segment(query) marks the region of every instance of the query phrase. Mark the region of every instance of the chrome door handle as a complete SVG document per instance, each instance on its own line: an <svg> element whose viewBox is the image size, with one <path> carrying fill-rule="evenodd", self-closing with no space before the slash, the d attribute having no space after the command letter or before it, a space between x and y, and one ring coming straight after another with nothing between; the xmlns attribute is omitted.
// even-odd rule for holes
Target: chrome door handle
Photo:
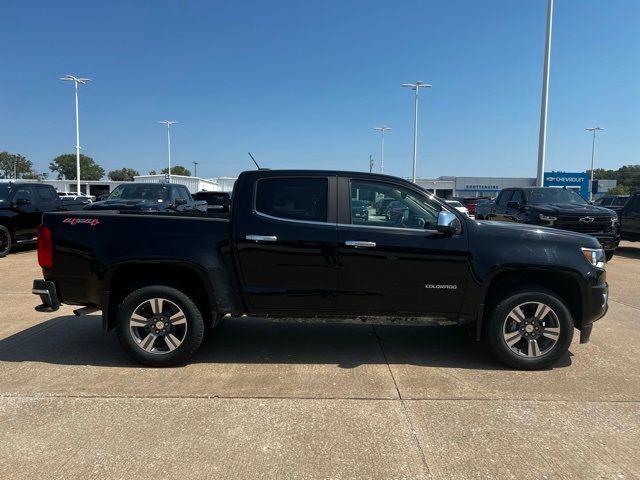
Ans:
<svg viewBox="0 0 640 480"><path fill-rule="evenodd" d="M367 241L356 241L353 240L349 241L345 241L345 245L348 246L352 246L356 248L362 247L363 248L367 248L376 247L376 243L375 242Z"/></svg>
<svg viewBox="0 0 640 480"><path fill-rule="evenodd" d="M246 240L253 241L262 241L273 242L277 241L277 236L259 235L246 235Z"/></svg>

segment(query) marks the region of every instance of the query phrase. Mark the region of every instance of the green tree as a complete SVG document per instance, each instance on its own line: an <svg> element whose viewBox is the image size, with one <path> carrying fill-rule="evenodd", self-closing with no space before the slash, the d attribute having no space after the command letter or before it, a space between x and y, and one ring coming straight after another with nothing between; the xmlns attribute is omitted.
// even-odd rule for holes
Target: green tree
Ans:
<svg viewBox="0 0 640 480"><path fill-rule="evenodd" d="M59 179L76 180L76 154L63 154L53 159L48 168L53 172L57 172L57 178ZM80 156L81 180L91 180L95 181L103 178L105 173L104 169L94 161L91 157L81 154Z"/></svg>
<svg viewBox="0 0 640 480"><path fill-rule="evenodd" d="M607 193L611 195L627 195L630 193L630 189L628 186L624 185L618 185L615 187L613 187L609 189Z"/></svg>
<svg viewBox="0 0 640 480"><path fill-rule="evenodd" d="M155 170L152 170L147 174L151 175L155 175L157 174Z"/></svg>
<svg viewBox="0 0 640 480"><path fill-rule="evenodd" d="M0 153L0 174L4 179L15 178L17 173L17 178L24 177L24 175L30 173L33 167L32 162L22 155L18 154L14 154L4 151Z"/></svg>
<svg viewBox="0 0 640 480"><path fill-rule="evenodd" d="M181 165L171 166L171 174L175 175L190 176L191 176L191 172L187 169ZM169 172L168 167L163 169L162 169L160 173L165 174Z"/></svg>
<svg viewBox="0 0 640 480"><path fill-rule="evenodd" d="M133 169L127 168L124 168L116 170L110 171L108 174L108 178L113 181L133 181L135 176L139 176L140 174L139 172Z"/></svg>

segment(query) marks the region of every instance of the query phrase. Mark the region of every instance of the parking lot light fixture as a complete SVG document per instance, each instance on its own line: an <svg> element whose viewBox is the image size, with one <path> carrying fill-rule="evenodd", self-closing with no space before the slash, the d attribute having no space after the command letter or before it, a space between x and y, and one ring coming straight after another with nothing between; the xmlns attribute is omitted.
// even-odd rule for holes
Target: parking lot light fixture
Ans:
<svg viewBox="0 0 640 480"><path fill-rule="evenodd" d="M167 129L167 134L168 168L168 173L169 183L171 183L171 148L170 131L170 127L173 125L178 123L179 122L168 120L159 121L159 123L162 124L166 125Z"/></svg>
<svg viewBox="0 0 640 480"><path fill-rule="evenodd" d="M432 85L421 81L417 81L412 84L408 83L406 84L402 84L402 87L409 88L415 91L414 100L414 123L413 146L413 168L412 179L413 183L416 183L417 154L417 150L418 112L418 108L419 88L431 88Z"/></svg>
<svg viewBox="0 0 640 480"><path fill-rule="evenodd" d="M380 131L381 135L381 156L380 173L384 173L384 135L386 130L392 130L392 128L390 127L383 126L381 127L375 127L374 130Z"/></svg>
<svg viewBox="0 0 640 480"><path fill-rule="evenodd" d="M80 161L80 156L79 123L78 94L78 84L85 84L91 80L87 78L79 78L72 75L66 75L59 80L68 81L73 81L75 89L75 107L76 129L76 152L77 194L81 193L80 176L81 176ZM87 190L87 194L89 193Z"/></svg>
<svg viewBox="0 0 640 480"><path fill-rule="evenodd" d="M594 170L594 164L595 146L596 132L604 130L604 128L598 127L592 127L584 129L593 133L592 139L592 144L591 167L590 174L589 197L589 201L593 201L593 192Z"/></svg>

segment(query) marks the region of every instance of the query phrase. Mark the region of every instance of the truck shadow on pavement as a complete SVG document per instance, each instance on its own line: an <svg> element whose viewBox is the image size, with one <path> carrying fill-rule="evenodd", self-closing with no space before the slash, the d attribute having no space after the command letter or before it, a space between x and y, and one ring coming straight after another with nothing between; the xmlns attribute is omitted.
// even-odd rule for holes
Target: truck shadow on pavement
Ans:
<svg viewBox="0 0 640 480"><path fill-rule="evenodd" d="M488 353L482 344L471 337L468 329L463 327L376 326L364 325L297 323L280 323L255 319L243 318L226 320L213 330L209 331L201 348L190 363L219 364L334 364L341 368L354 368L364 364L400 364L485 370L509 370ZM36 325L0 341L0 362L38 362L63 365L90 365L102 367L136 367L119 345L114 331L102 332L100 316L93 315L85 317L63 316ZM559 368L571 365L570 352L553 367Z"/></svg>
<svg viewBox="0 0 640 480"><path fill-rule="evenodd" d="M615 256L618 256L626 258L635 259L640 259L640 244L638 244L638 247L620 246L616 249L614 259L615 262Z"/></svg>

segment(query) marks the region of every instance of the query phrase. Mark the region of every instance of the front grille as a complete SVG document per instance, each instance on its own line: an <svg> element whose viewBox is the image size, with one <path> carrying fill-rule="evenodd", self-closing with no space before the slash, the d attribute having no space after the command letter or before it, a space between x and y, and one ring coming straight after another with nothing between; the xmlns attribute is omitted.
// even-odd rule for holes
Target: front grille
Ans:
<svg viewBox="0 0 640 480"><path fill-rule="evenodd" d="M563 216L559 217L554 226L558 228L581 233L591 234L612 233L612 224L611 217L607 216L597 216L584 215L580 216ZM590 222L580 221L580 219L585 217L594 219Z"/></svg>

